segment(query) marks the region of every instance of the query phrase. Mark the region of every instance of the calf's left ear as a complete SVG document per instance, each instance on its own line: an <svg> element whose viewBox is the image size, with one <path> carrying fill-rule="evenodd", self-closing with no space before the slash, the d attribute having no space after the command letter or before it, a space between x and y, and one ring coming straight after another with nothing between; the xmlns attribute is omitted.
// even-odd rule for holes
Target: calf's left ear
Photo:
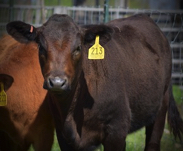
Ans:
<svg viewBox="0 0 183 151"><path fill-rule="evenodd" d="M86 28L84 34L84 40L85 44L88 43L90 43L94 41L97 35L99 35L100 39L100 44L104 45L106 43L111 39L113 31L112 27L111 27L104 25L93 25L89 26L86 26Z"/></svg>
<svg viewBox="0 0 183 151"><path fill-rule="evenodd" d="M33 26L29 24L27 24L21 21L14 21L12 22L11 22L6 25L6 29L9 35L11 35L13 38L22 43L27 43L31 41L34 41L37 35L36 28Z"/></svg>

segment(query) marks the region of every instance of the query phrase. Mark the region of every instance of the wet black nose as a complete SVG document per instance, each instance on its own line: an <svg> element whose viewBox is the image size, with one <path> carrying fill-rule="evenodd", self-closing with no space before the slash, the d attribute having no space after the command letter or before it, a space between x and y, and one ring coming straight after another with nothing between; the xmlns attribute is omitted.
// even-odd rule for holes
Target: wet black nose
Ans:
<svg viewBox="0 0 183 151"><path fill-rule="evenodd" d="M55 77L48 77L44 86L45 89L52 90L58 90L56 91L62 90L66 90L68 87L68 81L66 77L62 77L62 78L57 76Z"/></svg>

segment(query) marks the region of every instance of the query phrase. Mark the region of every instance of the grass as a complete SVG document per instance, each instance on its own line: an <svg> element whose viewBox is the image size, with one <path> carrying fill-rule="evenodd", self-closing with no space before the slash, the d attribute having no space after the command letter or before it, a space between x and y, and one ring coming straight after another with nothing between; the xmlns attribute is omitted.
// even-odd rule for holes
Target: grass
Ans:
<svg viewBox="0 0 183 151"><path fill-rule="evenodd" d="M144 149L145 145L145 128L142 129L132 134L129 134L127 137L127 141L126 139L127 145L126 150L129 151L142 151ZM165 128L164 131L161 141L161 151L182 151L183 149L183 145L181 141L179 140L175 140L174 136L171 134L169 130Z"/></svg>
<svg viewBox="0 0 183 151"><path fill-rule="evenodd" d="M168 129L168 125L166 124L164 131L163 136L161 140L161 151L183 151L183 140L181 141L177 139L177 141L174 137L170 132ZM126 147L126 151L141 151L144 149L145 143L145 128L142 128L142 129L134 133L128 135L126 140L127 144ZM173 86L173 92L176 102L178 106L182 115L183 115L183 110L182 110L179 108L183 107L183 90L178 86ZM54 145L53 143L52 151L60 151L60 149L57 140L56 135L55 133L54 140ZM100 147L94 151L104 151L102 146L98 146ZM31 148L29 151L34 151L32 147Z"/></svg>
<svg viewBox="0 0 183 151"><path fill-rule="evenodd" d="M174 85L173 88L173 92L175 100L176 100L176 104L179 105L183 104L183 89L180 89L180 87L176 85Z"/></svg>

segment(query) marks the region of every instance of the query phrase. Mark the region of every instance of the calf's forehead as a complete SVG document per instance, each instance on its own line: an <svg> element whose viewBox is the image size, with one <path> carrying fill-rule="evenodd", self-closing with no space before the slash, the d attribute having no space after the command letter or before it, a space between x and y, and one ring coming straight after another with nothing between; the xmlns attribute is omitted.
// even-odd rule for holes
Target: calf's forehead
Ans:
<svg viewBox="0 0 183 151"><path fill-rule="evenodd" d="M43 36L47 39L53 40L55 40L53 41L58 40L66 36L67 37L72 37L74 38L79 32L79 28L69 16L65 15L56 15L55 17L55 15L49 19L41 28L41 32Z"/></svg>

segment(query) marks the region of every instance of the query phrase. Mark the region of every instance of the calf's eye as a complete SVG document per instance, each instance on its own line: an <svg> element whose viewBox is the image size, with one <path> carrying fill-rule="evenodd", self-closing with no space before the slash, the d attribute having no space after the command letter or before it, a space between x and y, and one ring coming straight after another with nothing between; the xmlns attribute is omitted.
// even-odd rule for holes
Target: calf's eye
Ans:
<svg viewBox="0 0 183 151"><path fill-rule="evenodd" d="M78 55L81 53L81 46L79 46L74 50L73 55L77 56Z"/></svg>

